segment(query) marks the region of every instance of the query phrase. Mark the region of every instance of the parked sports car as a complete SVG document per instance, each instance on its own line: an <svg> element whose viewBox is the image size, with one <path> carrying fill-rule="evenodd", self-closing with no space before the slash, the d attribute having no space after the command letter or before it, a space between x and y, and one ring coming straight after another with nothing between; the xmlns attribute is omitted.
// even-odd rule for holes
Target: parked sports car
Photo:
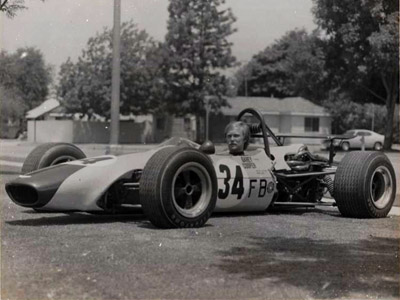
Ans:
<svg viewBox="0 0 400 300"><path fill-rule="evenodd" d="M40 145L28 155L22 169L22 175L6 184L6 190L11 199L18 205L46 211L99 211L114 212L128 209L139 204L149 219L155 226L163 228L186 227L198 227L204 225L214 211L232 212L263 211L273 206L297 206L336 205L344 217L373 218L385 217L391 208L396 194L396 182L393 168L387 157L381 152L349 152L337 166L333 160L335 154L331 147L329 159L311 153L305 145L283 145L281 138L271 131L258 111L249 108L238 114L238 121L246 114L252 114L259 122L250 125L252 138L262 138L265 144L261 147L249 146L243 155L232 156L228 151L216 152L212 141L199 145L185 139L173 138L149 151L118 156L108 155L89 158L75 145L63 143L52 143ZM336 202L330 204L322 202L322 197L329 192ZM347 137L332 136L330 142ZM277 145L270 148L269 139Z"/></svg>
<svg viewBox="0 0 400 300"><path fill-rule="evenodd" d="M344 140L338 140L340 139L334 141L334 147L340 148L344 151L348 151L351 149L361 149L364 142L365 149L372 149L378 151L383 150L384 136L373 131L362 129L354 129L352 130L348 130L343 134L347 136L352 136L352 138ZM326 139L323 143L323 148L328 149L330 145L330 141Z"/></svg>

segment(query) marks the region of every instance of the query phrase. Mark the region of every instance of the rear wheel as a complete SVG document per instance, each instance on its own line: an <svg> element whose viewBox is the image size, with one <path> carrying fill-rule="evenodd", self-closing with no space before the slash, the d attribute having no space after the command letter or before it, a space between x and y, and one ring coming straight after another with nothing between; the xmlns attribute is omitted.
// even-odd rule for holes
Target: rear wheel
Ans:
<svg viewBox="0 0 400 300"><path fill-rule="evenodd" d="M393 167L386 155L380 152L368 152L359 151L353 152L346 155L341 162L336 172L334 184L334 196L340 212L343 216L361 218L378 218L387 216L394 202L396 191L396 181Z"/></svg>
<svg viewBox="0 0 400 300"><path fill-rule="evenodd" d="M211 161L206 155L195 149L189 148L167 147L156 152L147 163L144 169L140 182L140 200L145 213L153 225L161 228L192 227L199 227L205 224L211 215L215 207L216 201L217 180L214 168Z"/></svg>

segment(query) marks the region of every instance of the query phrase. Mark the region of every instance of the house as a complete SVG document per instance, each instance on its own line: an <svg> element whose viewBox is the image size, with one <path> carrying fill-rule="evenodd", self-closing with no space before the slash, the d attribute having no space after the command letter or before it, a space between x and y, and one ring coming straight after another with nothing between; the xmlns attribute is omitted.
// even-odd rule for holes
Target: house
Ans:
<svg viewBox="0 0 400 300"><path fill-rule="evenodd" d="M56 99L48 99L37 107L27 112L26 116L28 141L41 143L48 142L90 143L109 143L110 137L110 123L103 120L93 121L78 119L74 119L72 114L65 114L63 109L60 104ZM140 116L136 117L130 116L120 116L120 127L119 142L123 144L136 143L145 143L152 142L152 116Z"/></svg>
<svg viewBox="0 0 400 300"><path fill-rule="evenodd" d="M260 111L264 117L267 124L274 133L305 134L331 134L331 117L323 108L301 97L283 98L285 99L257 97L237 97L228 99L229 107L223 107L219 114L209 114L209 139L216 143L225 141L224 136L225 126L236 118L243 109L251 107ZM35 142L60 142L83 143L109 143L110 123L103 121L73 120L63 112L59 102L54 99L49 99L27 113L28 125L28 141ZM167 114L162 115L128 116L120 116L120 131L119 142L123 144L136 143L158 143L172 136L184 137L193 140L205 135L205 125L204 118L197 120L195 116L191 115L180 117ZM319 143L320 140L302 138L301 142L309 144ZM294 139L286 139L286 143L299 142Z"/></svg>
<svg viewBox="0 0 400 300"><path fill-rule="evenodd" d="M173 115L167 114L162 115L153 115L153 141L157 143L174 136L183 137L192 140L196 140L196 117L192 115L187 115L183 117L178 117Z"/></svg>
<svg viewBox="0 0 400 300"><path fill-rule="evenodd" d="M315 104L310 101L300 97L292 97L283 99L262 97L237 97L228 99L229 107L223 107L218 115L210 115L209 124L209 136L211 141L218 142L224 142L224 129L227 124L236 119L237 115L246 108L253 108L259 110L264 117L266 123L274 133L291 134L295 134L318 135L331 133L331 118L328 112L325 111L323 107ZM301 142L314 144L318 144L322 140L314 139L302 139ZM286 139L286 143L295 142L300 142L298 139Z"/></svg>

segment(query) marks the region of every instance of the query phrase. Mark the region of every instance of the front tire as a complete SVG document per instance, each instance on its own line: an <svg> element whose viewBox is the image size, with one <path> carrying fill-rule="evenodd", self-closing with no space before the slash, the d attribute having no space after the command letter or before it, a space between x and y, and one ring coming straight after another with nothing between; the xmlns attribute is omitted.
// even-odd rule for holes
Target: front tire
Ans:
<svg viewBox="0 0 400 300"><path fill-rule="evenodd" d="M334 195L338 208L342 215L346 217L365 218L379 218L386 217L390 210L395 199L396 189L396 181L393 167L386 155L380 152L373 152L355 151L347 154L340 163L335 176L334 187Z"/></svg>
<svg viewBox="0 0 400 300"><path fill-rule="evenodd" d="M76 146L72 144L68 143L46 143L38 146L31 152L29 154L25 160L22 167L21 173L24 174L38 170L47 167L70 161L86 158L86 156L83 151Z"/></svg>
<svg viewBox="0 0 400 300"><path fill-rule="evenodd" d="M217 181L215 171L211 160L204 154L194 148L167 147L156 152L147 163L144 169L140 182L140 199L142 206L144 212L154 226L162 228L172 228L201 227L206 223L215 208L217 195Z"/></svg>

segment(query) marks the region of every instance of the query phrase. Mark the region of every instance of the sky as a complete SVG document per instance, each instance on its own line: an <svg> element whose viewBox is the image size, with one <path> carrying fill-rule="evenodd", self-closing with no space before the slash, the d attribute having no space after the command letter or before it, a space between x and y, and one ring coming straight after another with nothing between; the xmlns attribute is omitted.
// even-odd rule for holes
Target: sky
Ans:
<svg viewBox="0 0 400 300"><path fill-rule="evenodd" d="M57 73L60 65L70 57L74 62L80 56L89 38L102 31L104 27L112 28L113 16L113 0L48 0L44 2L37 0L25 0L25 4L29 9L18 12L17 16L11 20L0 13L0 42L1 48L11 53L20 47L35 47L41 50L47 63L53 65ZM225 6L230 7L237 20L233 26L239 30L228 39L233 43L232 50L238 61L244 63L250 60L252 56L263 50L286 32L298 28L304 28L309 32L316 28L311 11L312 5L312 0L226 0ZM121 0L121 15L122 21L133 20L140 29L144 29L156 40L163 41L165 36L168 16L168 0Z"/></svg>

